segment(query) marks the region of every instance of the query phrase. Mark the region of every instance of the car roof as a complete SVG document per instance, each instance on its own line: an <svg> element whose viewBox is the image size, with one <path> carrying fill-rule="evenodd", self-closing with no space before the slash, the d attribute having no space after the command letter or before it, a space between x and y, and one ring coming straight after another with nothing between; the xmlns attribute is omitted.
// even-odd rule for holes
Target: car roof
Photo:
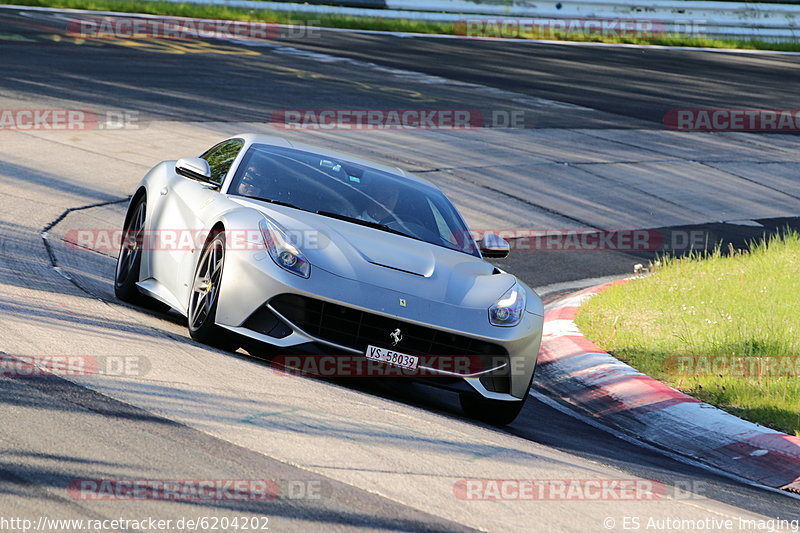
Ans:
<svg viewBox="0 0 800 533"><path fill-rule="evenodd" d="M394 167L382 164L353 154L337 151L314 145L292 141L279 136L260 134L241 134L231 137L243 139L249 144L263 144L291 148L316 154L334 159L344 160L405 178L411 181L427 185L434 188L439 189L433 183L428 180L410 174L398 167Z"/></svg>

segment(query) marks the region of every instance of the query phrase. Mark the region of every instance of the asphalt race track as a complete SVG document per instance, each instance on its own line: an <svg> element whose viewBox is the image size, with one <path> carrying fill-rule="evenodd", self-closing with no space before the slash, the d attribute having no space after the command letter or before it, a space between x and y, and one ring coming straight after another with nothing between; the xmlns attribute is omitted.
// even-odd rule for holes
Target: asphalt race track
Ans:
<svg viewBox="0 0 800 533"><path fill-rule="evenodd" d="M147 170L162 160L196 155L227 136L244 131L267 132L364 155L423 175L446 190L474 229L649 229L673 239L697 232L714 240L739 243L797 222L800 209L800 143L794 134L702 133L668 131L661 122L668 110L706 107L799 109L800 56L490 42L324 31L305 37L265 42L81 39L66 32L70 15L5 7L0 10L0 109L80 109L101 117L98 128L62 130L0 128L0 352L17 355L86 355L138 362L129 373L67 377L0 377L0 518L101 519L268 517L271 531L386 530L409 531L623 531L630 519L800 519L798 500L672 458L583 422L555 399L533 396L515 423L501 430L463 418L454 396L419 385L318 380L286 376L244 352L224 353L191 342L181 317L121 305L113 296L114 250L77 248L68 238L77 230L121 228L128 196ZM525 127L454 130L321 131L284 128L269 121L275 112L289 109L471 109L490 116L521 112ZM664 496L654 501L465 501L453 487L469 478L553 480L651 480L665 485ZM625 275L655 251L516 251L502 265L547 296L586 285L590 279ZM91 499L74 490L81 480L269 480L281 486L281 497L266 501L227 499L188 501Z"/></svg>

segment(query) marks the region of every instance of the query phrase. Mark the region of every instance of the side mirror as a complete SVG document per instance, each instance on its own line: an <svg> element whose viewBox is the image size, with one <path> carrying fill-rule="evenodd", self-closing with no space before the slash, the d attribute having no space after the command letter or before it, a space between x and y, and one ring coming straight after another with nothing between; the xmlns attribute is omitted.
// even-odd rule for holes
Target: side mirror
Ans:
<svg viewBox="0 0 800 533"><path fill-rule="evenodd" d="M185 158L179 159L176 163L176 171L178 174L188 178L207 183L217 185L211 178L211 170L207 161L201 158L194 157L192 158Z"/></svg>
<svg viewBox="0 0 800 533"><path fill-rule="evenodd" d="M504 239L493 233L486 233L479 244L479 248L483 256L487 258L504 258L508 256L510 249L509 243Z"/></svg>

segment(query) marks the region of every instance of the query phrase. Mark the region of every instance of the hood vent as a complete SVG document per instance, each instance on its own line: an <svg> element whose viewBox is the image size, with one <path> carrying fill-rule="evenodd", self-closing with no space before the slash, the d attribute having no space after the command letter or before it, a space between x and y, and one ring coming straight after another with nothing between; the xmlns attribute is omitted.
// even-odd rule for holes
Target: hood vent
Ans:
<svg viewBox="0 0 800 533"><path fill-rule="evenodd" d="M387 268L401 272L410 274L415 275L421 277L428 277L420 273L408 270L397 267L384 264L373 261L367 261L371 264L382 267Z"/></svg>

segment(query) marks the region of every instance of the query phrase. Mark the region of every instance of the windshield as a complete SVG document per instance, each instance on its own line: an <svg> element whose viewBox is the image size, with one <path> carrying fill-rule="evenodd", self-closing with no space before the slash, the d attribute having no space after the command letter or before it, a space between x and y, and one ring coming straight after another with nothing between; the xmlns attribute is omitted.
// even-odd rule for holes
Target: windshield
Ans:
<svg viewBox="0 0 800 533"><path fill-rule="evenodd" d="M478 256L480 255L463 220L455 208L442 192L430 185L361 165L299 150L260 144L255 144L249 148L235 174L229 193L291 206L303 210L400 234L436 245Z"/></svg>

